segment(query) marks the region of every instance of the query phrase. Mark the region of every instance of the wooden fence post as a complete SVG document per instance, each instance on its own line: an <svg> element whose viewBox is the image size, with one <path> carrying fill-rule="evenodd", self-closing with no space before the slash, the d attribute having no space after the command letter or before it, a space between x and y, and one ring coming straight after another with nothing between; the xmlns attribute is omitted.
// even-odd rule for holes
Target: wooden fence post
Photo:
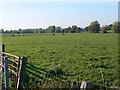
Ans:
<svg viewBox="0 0 120 90"><path fill-rule="evenodd" d="M18 81L18 77L20 64L21 57L19 57L18 60L18 68L17 66L18 72L16 78L16 86L15 87L17 88Z"/></svg>
<svg viewBox="0 0 120 90"><path fill-rule="evenodd" d="M93 88L93 84L87 81L82 81L81 86L80 88L83 89L92 89Z"/></svg>
<svg viewBox="0 0 120 90"><path fill-rule="evenodd" d="M2 52L5 52L5 46L6 45L2 44Z"/></svg>
<svg viewBox="0 0 120 90"><path fill-rule="evenodd" d="M8 71L8 57L6 55L4 58L4 74L5 86L6 89L9 88L9 84Z"/></svg>
<svg viewBox="0 0 120 90"><path fill-rule="evenodd" d="M27 59L26 57L22 57L20 61L20 65L18 73L18 77L17 84L17 89L18 89L22 88L22 84L24 80L25 74L26 69Z"/></svg>
<svg viewBox="0 0 120 90"><path fill-rule="evenodd" d="M0 90L2 90L2 72L3 70L1 66L3 65L2 62L3 61L2 57L1 57L0 58L0 66L1 64L0 69ZM2 43L0 46L0 51L2 51ZM2 55L2 53L0 53L0 56L3 56Z"/></svg>
<svg viewBox="0 0 120 90"><path fill-rule="evenodd" d="M1 51L4 52L5 52L5 44L2 44L1 47ZM4 54L1 54L1 56L4 56Z"/></svg>

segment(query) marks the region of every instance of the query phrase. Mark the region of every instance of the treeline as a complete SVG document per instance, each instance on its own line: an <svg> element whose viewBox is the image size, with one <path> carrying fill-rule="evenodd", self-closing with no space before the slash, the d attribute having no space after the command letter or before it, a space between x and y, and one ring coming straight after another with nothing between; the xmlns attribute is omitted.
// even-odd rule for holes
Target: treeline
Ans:
<svg viewBox="0 0 120 90"><path fill-rule="evenodd" d="M113 24L107 25L100 27L100 25L98 21L94 21L90 23L90 25L84 28L79 27L75 25L74 24L71 28L70 26L66 28L62 28L59 26L57 26L57 27L53 25L54 26L49 26L49 27L45 29L41 28L35 29L25 29L11 30L7 30L1 29L0 32L5 33L19 33L17 34L22 33L79 33L83 32L98 33L108 33L108 30L112 30L112 32L116 33L120 33L120 22L114 22Z"/></svg>

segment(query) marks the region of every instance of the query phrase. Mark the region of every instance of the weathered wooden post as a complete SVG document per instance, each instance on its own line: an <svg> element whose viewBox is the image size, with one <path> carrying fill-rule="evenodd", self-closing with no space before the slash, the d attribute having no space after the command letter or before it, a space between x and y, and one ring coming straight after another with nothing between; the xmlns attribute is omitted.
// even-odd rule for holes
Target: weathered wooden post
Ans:
<svg viewBox="0 0 120 90"><path fill-rule="evenodd" d="M18 89L22 88L22 84L24 80L25 74L26 69L27 59L26 57L22 57L20 61L20 64L18 73L17 86L16 88Z"/></svg>
<svg viewBox="0 0 120 90"><path fill-rule="evenodd" d="M17 88L18 81L18 77L20 64L21 57L19 57L18 60L18 67L17 65L18 72L16 78L16 83L15 81L16 85L15 87Z"/></svg>
<svg viewBox="0 0 120 90"><path fill-rule="evenodd" d="M93 88L93 84L87 81L82 81L81 86L80 88L83 89L92 89Z"/></svg>
<svg viewBox="0 0 120 90"><path fill-rule="evenodd" d="M1 44L1 52L5 52L5 44ZM2 57L3 55L4 57L4 54L0 53Z"/></svg>
<svg viewBox="0 0 120 90"><path fill-rule="evenodd" d="M5 44L2 44L2 52L5 52Z"/></svg>
<svg viewBox="0 0 120 90"><path fill-rule="evenodd" d="M2 90L2 72L3 70L1 66L3 65L2 62L3 59L2 58L3 54L1 52L0 54L0 90ZM2 44L0 44L0 53L2 50Z"/></svg>
<svg viewBox="0 0 120 90"><path fill-rule="evenodd" d="M4 74L5 86L6 89L9 88L9 84L8 71L8 57L6 55L4 58Z"/></svg>

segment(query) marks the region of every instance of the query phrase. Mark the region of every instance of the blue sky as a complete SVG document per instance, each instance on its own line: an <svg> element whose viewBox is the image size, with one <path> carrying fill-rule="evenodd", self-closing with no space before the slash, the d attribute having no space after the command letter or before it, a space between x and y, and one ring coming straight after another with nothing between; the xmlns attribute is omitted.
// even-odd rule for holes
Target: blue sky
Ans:
<svg viewBox="0 0 120 90"><path fill-rule="evenodd" d="M49 26L49 25L53 25L60 26L64 28L69 26L76 25L80 27L85 27L89 25L92 21L98 20L102 27L102 25L104 25L113 23L113 22L118 20L118 2L114 0L115 1L110 0L105 2L98 2L94 2L94 0L90 2L79 2L76 0L70 0L67 2L60 2L59 0L56 2L48 0L50 2L47 2L47 0L39 2L36 0L34 2L29 0L29 1L26 0L22 1L18 2L20 1L15 2L14 0L8 2L5 0L5 1L0 3L1 4L0 11L0 20L1 18L0 24L0 28L11 30L9 29L16 29L23 28L21 29L28 28L45 28Z"/></svg>

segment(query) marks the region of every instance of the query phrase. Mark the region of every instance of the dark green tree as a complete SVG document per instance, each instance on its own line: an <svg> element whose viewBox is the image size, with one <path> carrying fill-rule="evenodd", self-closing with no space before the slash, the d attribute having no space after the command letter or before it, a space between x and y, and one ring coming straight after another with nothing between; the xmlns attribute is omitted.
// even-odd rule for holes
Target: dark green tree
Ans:
<svg viewBox="0 0 120 90"><path fill-rule="evenodd" d="M82 28L78 27L77 27L75 31L76 33L80 33L84 30Z"/></svg>
<svg viewBox="0 0 120 90"><path fill-rule="evenodd" d="M107 31L108 30L112 30L112 24L108 25Z"/></svg>
<svg viewBox="0 0 120 90"><path fill-rule="evenodd" d="M84 28L84 32L88 32L89 30L89 26L88 26Z"/></svg>
<svg viewBox="0 0 120 90"><path fill-rule="evenodd" d="M46 33L46 30L42 30L41 34L42 33Z"/></svg>
<svg viewBox="0 0 120 90"><path fill-rule="evenodd" d="M4 33L4 29L0 29L0 33Z"/></svg>
<svg viewBox="0 0 120 90"><path fill-rule="evenodd" d="M61 33L61 27L59 26L55 28L55 33Z"/></svg>
<svg viewBox="0 0 120 90"><path fill-rule="evenodd" d="M69 33L75 33L75 31L77 28L76 24L75 26L74 24L71 29L70 28Z"/></svg>
<svg viewBox="0 0 120 90"><path fill-rule="evenodd" d="M120 33L120 22L116 21L118 22L114 22L112 26L112 29L113 33Z"/></svg>
<svg viewBox="0 0 120 90"><path fill-rule="evenodd" d="M71 29L70 25L69 27L64 29L64 33L69 33Z"/></svg>
<svg viewBox="0 0 120 90"><path fill-rule="evenodd" d="M99 33L100 27L100 25L98 21L95 21L91 22L91 23L88 29L90 31L88 32L95 33Z"/></svg>
<svg viewBox="0 0 120 90"><path fill-rule="evenodd" d="M107 33L108 27L107 25L103 26L101 29L101 33Z"/></svg>
<svg viewBox="0 0 120 90"><path fill-rule="evenodd" d="M38 31L38 33L42 33L42 28L39 28Z"/></svg>
<svg viewBox="0 0 120 90"><path fill-rule="evenodd" d="M54 33L55 31L55 26L50 26L47 28L47 32L50 33Z"/></svg>

